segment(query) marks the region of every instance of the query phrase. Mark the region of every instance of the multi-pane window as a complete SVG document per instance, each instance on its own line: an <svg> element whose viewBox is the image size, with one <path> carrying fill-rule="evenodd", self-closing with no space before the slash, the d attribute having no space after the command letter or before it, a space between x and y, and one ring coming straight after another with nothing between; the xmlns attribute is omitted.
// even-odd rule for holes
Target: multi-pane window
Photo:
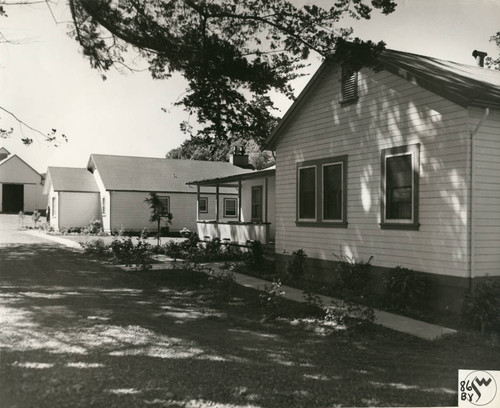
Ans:
<svg viewBox="0 0 500 408"><path fill-rule="evenodd" d="M323 159L299 163L297 167L297 224L300 225L340 226L347 227L346 188L347 162L347 156L339 156L341 157Z"/></svg>
<svg viewBox="0 0 500 408"><path fill-rule="evenodd" d="M102 197L102 215L105 216L106 214L106 201L105 197Z"/></svg>
<svg viewBox="0 0 500 408"><path fill-rule="evenodd" d="M251 193L251 217L252 221L262 222L263 217L263 190L262 186L252 186Z"/></svg>
<svg viewBox="0 0 500 408"><path fill-rule="evenodd" d="M323 220L328 221L335 221L342 220L343 204L343 162L338 163L323 165Z"/></svg>
<svg viewBox="0 0 500 408"><path fill-rule="evenodd" d="M342 103L355 102L358 98L358 73L345 64L342 67L341 79L342 79L341 83L342 87Z"/></svg>
<svg viewBox="0 0 500 408"><path fill-rule="evenodd" d="M207 213L208 211L208 197L200 197L199 200L199 212L202 213Z"/></svg>
<svg viewBox="0 0 500 408"><path fill-rule="evenodd" d="M382 150L382 190L381 213L382 219L381 226L387 228L405 228L412 227L412 229L418 228L418 193L419 171L419 144L414 145L392 148Z"/></svg>
<svg viewBox="0 0 500 408"><path fill-rule="evenodd" d="M233 198L224 198L224 217L231 218L237 217L237 199Z"/></svg>
<svg viewBox="0 0 500 408"><path fill-rule="evenodd" d="M158 198L160 209L160 213L161 215L165 215L169 213L170 211L170 206L169 197L167 196L159 196Z"/></svg>
<svg viewBox="0 0 500 408"><path fill-rule="evenodd" d="M299 186L299 203L298 216L299 220L316 220L316 166L310 166L299 168L298 180Z"/></svg>

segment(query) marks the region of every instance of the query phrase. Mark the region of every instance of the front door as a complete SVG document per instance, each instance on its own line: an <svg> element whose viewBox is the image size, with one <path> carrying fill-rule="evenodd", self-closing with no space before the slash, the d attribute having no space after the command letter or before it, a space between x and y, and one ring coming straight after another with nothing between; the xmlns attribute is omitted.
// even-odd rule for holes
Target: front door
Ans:
<svg viewBox="0 0 500 408"><path fill-rule="evenodd" d="M2 184L2 213L17 213L24 210L24 184Z"/></svg>

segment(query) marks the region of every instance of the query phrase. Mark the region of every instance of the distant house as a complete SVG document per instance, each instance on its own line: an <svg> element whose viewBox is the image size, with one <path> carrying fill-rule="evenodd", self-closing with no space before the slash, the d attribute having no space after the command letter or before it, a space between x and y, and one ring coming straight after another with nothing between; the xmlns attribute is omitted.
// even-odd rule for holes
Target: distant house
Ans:
<svg viewBox="0 0 500 408"><path fill-rule="evenodd" d="M265 148L276 151L276 253L278 270L285 270L292 251L303 247L317 279L330 280L335 256L341 251L359 261L373 257L373 273L378 276L398 265L420 272L433 279L436 289L432 299L435 307L458 309L465 289L486 276L500 276L500 72L387 49L380 57L382 68L378 73L366 68L356 72L344 66L325 61L267 140Z"/></svg>
<svg viewBox="0 0 500 408"><path fill-rule="evenodd" d="M187 160L91 154L86 168L74 169L50 167L46 191L49 195L48 201L52 212L57 219L51 218L51 222L55 229L86 226L94 218L102 221L104 230L110 232L122 229L130 231L140 231L145 227L151 230L156 230L156 223L149 221L151 211L145 200L153 193L157 194L165 208L165 211L173 214L170 231L178 231L184 228L196 230L196 219L197 193L195 187L186 185L188 181L209 175L218 176L232 175L249 171L228 163ZM206 214L214 214L215 209L216 191L206 192ZM237 193L235 189L220 190L219 199L222 204L225 198L237 198ZM76 210L83 214L70 214Z"/></svg>
<svg viewBox="0 0 500 408"><path fill-rule="evenodd" d="M275 233L275 166L259 171L250 171L240 174L194 181L188 184L197 186L198 202L197 225L198 235L203 239L209 239L218 238L232 242L243 244L250 240L257 240L266 244L274 241ZM203 191L208 188L214 188L218 189L223 188L236 188L238 192L238 198L225 198L222 207L216 210L214 215L204 212L206 196Z"/></svg>
<svg viewBox="0 0 500 408"><path fill-rule="evenodd" d="M38 210L45 210L46 203L46 199L43 195L43 176L35 170L17 155L13 155L6 149L2 147L0 150L0 213L18 213L21 211L28 213Z"/></svg>

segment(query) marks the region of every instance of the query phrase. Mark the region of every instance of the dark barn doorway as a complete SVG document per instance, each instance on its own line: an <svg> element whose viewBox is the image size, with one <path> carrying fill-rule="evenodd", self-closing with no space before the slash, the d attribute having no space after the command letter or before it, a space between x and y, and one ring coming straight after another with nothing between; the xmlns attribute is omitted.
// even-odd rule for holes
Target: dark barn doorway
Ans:
<svg viewBox="0 0 500 408"><path fill-rule="evenodd" d="M17 213L24 210L24 184L2 184L2 213Z"/></svg>

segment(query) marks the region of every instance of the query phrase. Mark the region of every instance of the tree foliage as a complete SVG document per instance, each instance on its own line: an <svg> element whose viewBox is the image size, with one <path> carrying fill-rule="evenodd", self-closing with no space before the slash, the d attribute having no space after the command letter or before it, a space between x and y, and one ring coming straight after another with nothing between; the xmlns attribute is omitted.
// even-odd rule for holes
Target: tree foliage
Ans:
<svg viewBox="0 0 500 408"><path fill-rule="evenodd" d="M495 58L495 59L491 57L487 57L485 62L487 67L490 68L497 70L500 70L500 55ZM490 37L490 42L495 42L498 47L500 48L500 31L495 34L495 35Z"/></svg>
<svg viewBox="0 0 500 408"><path fill-rule="evenodd" d="M188 91L178 102L191 114L195 115L200 128L194 130L184 123L183 130L190 134L196 142L218 140L226 143L232 139L254 140L258 143L262 142L275 124L274 105L269 92L279 92L293 99L293 90L289 82L297 77L300 69L312 51L326 58L341 49L336 55L343 55L354 59L352 65L373 65L375 56L383 47L383 43L376 44L356 40L352 43L345 42L353 30L337 27L342 18L369 19L374 8L387 15L395 10L395 2L391 0L337 0L331 8L325 9L312 4L297 8L290 1L277 0L69 0L74 26L73 34L93 66L103 74L112 67L126 64L127 53L131 47L146 61L153 78L168 78L175 72L180 72L188 82Z"/></svg>

